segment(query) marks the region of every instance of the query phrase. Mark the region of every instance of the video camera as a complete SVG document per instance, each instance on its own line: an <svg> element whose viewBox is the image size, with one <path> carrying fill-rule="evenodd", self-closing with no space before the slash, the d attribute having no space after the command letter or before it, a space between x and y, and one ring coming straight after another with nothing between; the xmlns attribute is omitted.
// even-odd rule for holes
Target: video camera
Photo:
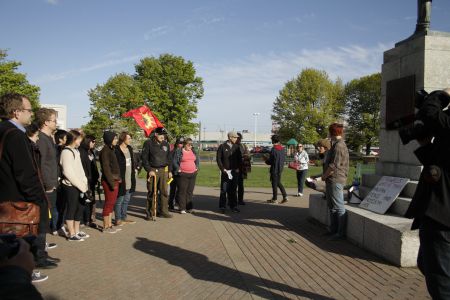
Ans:
<svg viewBox="0 0 450 300"><path fill-rule="evenodd" d="M20 248L20 244L15 234L0 234L0 261L11 258L17 254ZM28 235L21 238L26 241L30 246L30 250L35 258L37 249L34 243L36 236L32 235Z"/></svg>
<svg viewBox="0 0 450 300"><path fill-rule="evenodd" d="M421 110L423 105L430 96L437 92L442 92L440 91L434 91L429 94L424 90L420 90L416 92L414 107L418 109L418 112L414 115L414 119L412 123L400 129L399 130L399 135L403 145L407 144L413 140L421 140L434 135L434 134L430 127L426 124L422 118L421 114ZM448 97L439 97L440 102L441 106L441 110L445 109L448 106L450 98Z"/></svg>

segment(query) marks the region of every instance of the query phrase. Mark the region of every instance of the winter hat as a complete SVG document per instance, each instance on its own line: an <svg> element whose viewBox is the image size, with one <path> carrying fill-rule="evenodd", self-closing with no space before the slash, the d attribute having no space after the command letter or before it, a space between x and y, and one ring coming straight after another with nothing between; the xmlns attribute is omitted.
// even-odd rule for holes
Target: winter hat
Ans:
<svg viewBox="0 0 450 300"><path fill-rule="evenodd" d="M111 131L105 131L103 134L103 138L105 145L111 146L114 139L117 134L115 132Z"/></svg>

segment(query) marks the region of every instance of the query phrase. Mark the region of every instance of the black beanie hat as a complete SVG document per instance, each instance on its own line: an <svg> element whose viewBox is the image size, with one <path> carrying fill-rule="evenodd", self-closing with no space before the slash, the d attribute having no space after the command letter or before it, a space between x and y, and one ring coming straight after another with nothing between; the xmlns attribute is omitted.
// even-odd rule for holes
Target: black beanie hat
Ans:
<svg viewBox="0 0 450 300"><path fill-rule="evenodd" d="M115 132L111 131L105 131L103 134L103 138L105 145L111 146L115 136L118 135Z"/></svg>

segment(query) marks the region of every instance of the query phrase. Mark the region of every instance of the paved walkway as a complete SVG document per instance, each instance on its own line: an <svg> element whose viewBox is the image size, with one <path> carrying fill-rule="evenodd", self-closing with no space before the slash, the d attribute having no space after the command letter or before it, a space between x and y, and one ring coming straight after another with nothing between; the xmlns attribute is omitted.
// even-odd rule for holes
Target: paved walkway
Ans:
<svg viewBox="0 0 450 300"><path fill-rule="evenodd" d="M271 195L270 189L247 188L245 197L248 205L241 207L242 212L223 215L217 212L219 188L196 187L194 200L195 214L175 214L173 219L159 219L155 222L144 220L145 186L141 181L129 209L129 218L136 220L136 224L122 226L123 230L115 234L104 234L92 229L85 229L92 237L80 243L66 241L60 237L49 236L48 241L58 243L58 248L50 250L50 255L63 259L57 269L42 271L50 277L47 281L35 284L46 299L299 299L428 299L423 277L416 268L397 268L345 241L331 242L322 236L324 228L308 219L308 190L303 198L290 197L290 201L283 205L266 204ZM296 191L287 189L292 194Z"/></svg>

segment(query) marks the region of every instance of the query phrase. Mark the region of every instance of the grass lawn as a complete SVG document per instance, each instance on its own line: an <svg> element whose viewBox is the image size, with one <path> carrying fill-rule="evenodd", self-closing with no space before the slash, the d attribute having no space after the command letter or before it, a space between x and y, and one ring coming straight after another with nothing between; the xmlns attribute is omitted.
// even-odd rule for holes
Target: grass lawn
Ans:
<svg viewBox="0 0 450 300"><path fill-rule="evenodd" d="M204 162L200 164L200 168L195 185L211 187L218 187L220 182L220 171L215 163ZM271 187L269 176L269 166L263 165L252 165L252 172L248 174L248 177L245 181L245 186L250 187ZM286 167L282 175L282 182L285 188L293 188L297 187L296 172L293 170ZM314 175L322 174L322 167L310 166L307 176ZM347 182L349 184L352 182L355 171L355 167L351 167L350 170ZM369 168L366 173L374 173Z"/></svg>
<svg viewBox="0 0 450 300"><path fill-rule="evenodd" d="M201 161L200 168L195 185L210 187L219 187L220 181L220 173L215 161ZM248 174L248 178L245 181L245 186L250 187L271 187L269 176L269 166L262 164L252 165L252 172ZM296 172L286 166L282 176L282 182L285 188L293 188L297 187ZM322 174L322 167L310 166L308 172L307 176ZM375 165L362 165L361 173L375 173ZM355 166L350 166L349 176L347 180L347 184L351 184L355 173ZM140 178L146 178L146 172L142 171L139 175Z"/></svg>

